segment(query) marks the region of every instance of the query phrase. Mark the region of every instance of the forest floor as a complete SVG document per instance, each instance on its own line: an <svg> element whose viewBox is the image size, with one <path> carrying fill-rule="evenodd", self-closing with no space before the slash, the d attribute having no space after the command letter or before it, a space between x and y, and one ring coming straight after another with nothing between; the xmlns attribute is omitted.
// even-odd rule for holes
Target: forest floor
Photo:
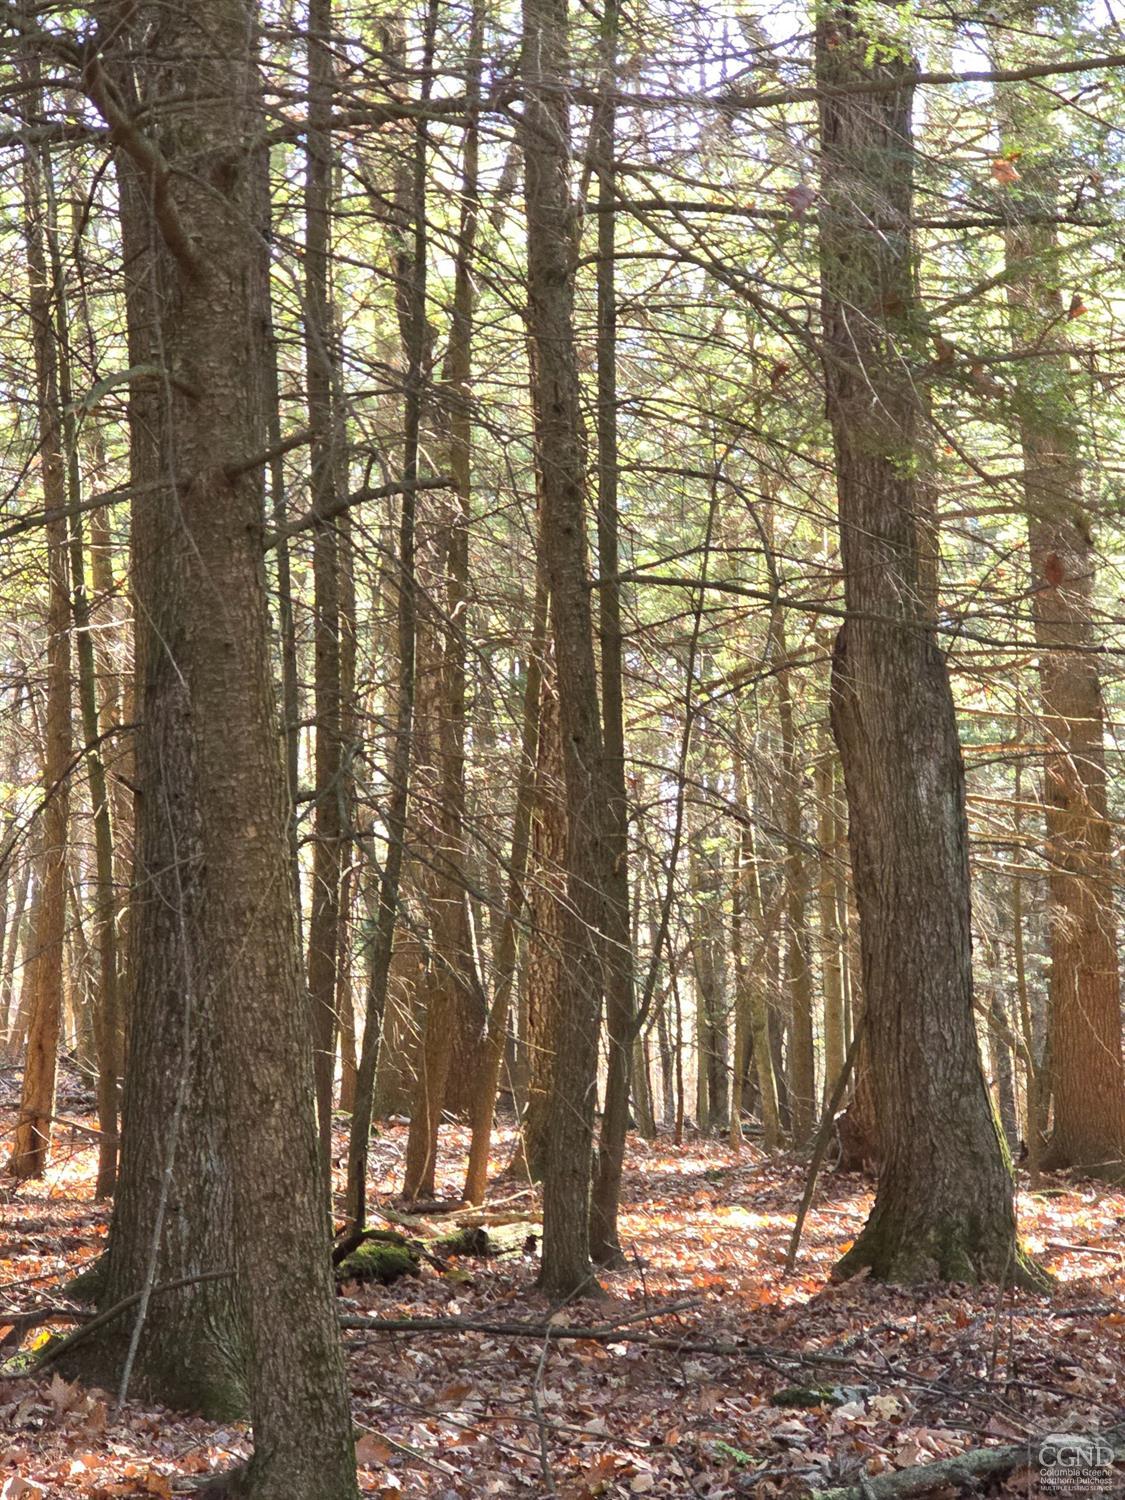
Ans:
<svg viewBox="0 0 1125 1500"><path fill-rule="evenodd" d="M1052 1431L1098 1432L1125 1414L1125 1196L1057 1177L1019 1198L1024 1242L1058 1278L1052 1297L965 1288L891 1290L866 1281L829 1285L831 1265L860 1229L871 1201L870 1183L828 1171L820 1182L794 1274L783 1265L806 1170L796 1158L766 1162L751 1143L738 1155L722 1142L630 1141L621 1228L631 1267L602 1277L609 1298L556 1313L555 1325L629 1323L601 1341L472 1332L346 1333L363 1491L392 1500L494 1497L786 1497ZM119 1412L111 1395L44 1376L0 1379L0 1498L168 1496L186 1492L247 1452L246 1433L130 1400ZM45 1180L0 1189L0 1308L26 1310L49 1298L104 1247L109 1209L93 1200L95 1156L90 1136L60 1124L55 1162ZM388 1318L431 1317L543 1323L553 1312L533 1290L538 1258L526 1249L509 1257L460 1261L453 1276L430 1267L389 1287L351 1282L342 1286L342 1312ZM372 1144L373 1204L390 1208L401 1180L406 1128L392 1124ZM464 1130L445 1132L438 1193L456 1197L467 1143ZM1037 1495L1039 1470L1024 1468L993 1493ZM0 1128L7 1136L13 1116L10 1073L0 1076ZM86 1101L62 1096L59 1114L89 1126ZM499 1132L497 1159L511 1151L511 1132ZM738 1342L737 1351L716 1354L698 1346ZM533 1198L514 1204L534 1216Z"/></svg>

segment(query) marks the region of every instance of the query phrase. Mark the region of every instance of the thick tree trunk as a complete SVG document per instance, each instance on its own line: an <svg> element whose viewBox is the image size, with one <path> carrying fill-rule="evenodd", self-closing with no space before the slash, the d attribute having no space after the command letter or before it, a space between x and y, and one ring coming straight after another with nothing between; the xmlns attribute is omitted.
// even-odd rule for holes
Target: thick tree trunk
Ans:
<svg viewBox="0 0 1125 1500"><path fill-rule="evenodd" d="M1057 212L1059 173L1051 154L1054 122L1034 91L1004 94L1000 110L1005 137L1024 151L1019 182L1004 189L1012 226L1006 235L1007 286L1012 333L1017 351L1035 350L1036 358L1012 366L1022 386L1019 410L1035 636L1039 651L1041 737L1047 743L1042 784L1047 837L1051 1055L1054 1099L1053 1128L1044 1163L1051 1168L1074 1167L1115 1179L1125 1179L1125 1062L1123 1058L1113 829L1108 810L1105 741L1106 716L1097 653L1100 635L1095 625L1097 562L1087 507L1087 480L1075 410L1076 386L1068 352L1067 312L1057 280L1059 241L1055 224L1026 222L1027 209L1040 219Z"/></svg>
<svg viewBox="0 0 1125 1500"><path fill-rule="evenodd" d="M208 1407L232 1409L245 1389L254 1431L255 1457L236 1488L256 1500L354 1500L357 1489L313 1111L313 1066L292 903L285 790L268 648L261 467L250 458L263 447L267 427L262 373L268 287L262 226L266 185L254 15L244 0L195 0L194 5L143 5L133 14L145 37L141 107L160 122L161 156L133 120L114 129L127 167L126 232L142 263L149 225L150 330L166 368L175 374L155 392L158 496L137 508L137 616L147 622L141 647L140 834L144 897L134 925L136 991L122 1179L111 1238L109 1280L115 1291L136 1290L178 1258L193 1272L233 1272L233 1288L215 1281L154 1298L147 1309L145 1383L151 1389L197 1385ZM84 79L109 122L128 118L129 106L94 58ZM165 1310L180 1306L180 1326Z"/></svg>
<svg viewBox="0 0 1125 1500"><path fill-rule="evenodd" d="M822 181L819 214L824 356L828 411L834 438L848 616L833 653L832 722L844 768L861 938L867 1033L876 1088L884 1105L883 1159L876 1201L867 1225L838 1268L846 1276L868 1266L881 1279L905 1282L930 1279L1019 1281L1029 1274L1017 1248L1011 1174L981 1070L973 1013L968 859L963 770L946 667L920 601L914 465L918 414L907 362L916 333L911 237L913 67L900 48L860 31L855 10L843 5L824 15L817 28ZM884 86L875 93L851 92L873 81Z"/></svg>

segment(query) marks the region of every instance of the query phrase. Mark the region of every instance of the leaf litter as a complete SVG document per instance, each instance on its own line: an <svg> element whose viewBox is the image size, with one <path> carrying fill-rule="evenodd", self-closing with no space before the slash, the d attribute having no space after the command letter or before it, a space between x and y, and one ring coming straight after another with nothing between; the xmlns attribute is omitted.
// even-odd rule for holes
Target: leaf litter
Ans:
<svg viewBox="0 0 1125 1500"><path fill-rule="evenodd" d="M865 1280L831 1284L831 1267L862 1226L873 1196L869 1181L828 1172L819 1183L794 1273L783 1266L806 1168L793 1156L767 1161L751 1144L736 1154L723 1141L630 1140L620 1230L629 1268L600 1276L609 1298L552 1310L534 1290L539 1260L530 1248L494 1259L463 1259L453 1277L428 1264L390 1286L347 1281L341 1288L341 1312L385 1318L432 1317L552 1324L549 1339L476 1332L346 1333L361 1492L388 1500L480 1500L557 1495L563 1500L621 1497L786 1498L1052 1430L1098 1431L1125 1411L1125 1195L1059 1176L1020 1197L1021 1234L1057 1278L1053 1296L955 1286L894 1289ZM0 1379L0 1499L148 1497L197 1493L202 1477L222 1472L249 1453L248 1431L133 1401L116 1414L111 1396L45 1373L42 1379ZM93 1201L95 1154L89 1136L62 1126L53 1164L42 1182L7 1185L0 1194L0 1308L10 1316L46 1302L103 1250L110 1209ZM406 1130L392 1123L372 1141L371 1205L397 1210ZM447 1129L438 1171L438 1197L457 1200L468 1132ZM615 1325L628 1325L597 1339L559 1337L561 1327ZM493 1164L511 1154L512 1130L499 1130ZM496 1185L497 1218L514 1202L511 1184ZM527 1193L509 1211L534 1217L534 1199ZM7 1336L6 1358L21 1346L18 1333Z"/></svg>

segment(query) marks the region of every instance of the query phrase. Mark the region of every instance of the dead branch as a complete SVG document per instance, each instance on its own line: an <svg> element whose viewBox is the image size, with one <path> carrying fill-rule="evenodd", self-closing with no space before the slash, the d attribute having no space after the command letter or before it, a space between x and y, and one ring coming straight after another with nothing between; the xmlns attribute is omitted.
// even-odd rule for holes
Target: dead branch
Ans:
<svg viewBox="0 0 1125 1500"><path fill-rule="evenodd" d="M812 1492L812 1500L905 1500L934 1493L951 1485L962 1486L987 1477L1003 1476L1032 1461L1043 1439L1032 1436L1024 1442L1003 1447L974 1449L955 1457L864 1479L861 1484L820 1490ZM1101 1442L1112 1449L1116 1461L1125 1457L1125 1422L1097 1435Z"/></svg>

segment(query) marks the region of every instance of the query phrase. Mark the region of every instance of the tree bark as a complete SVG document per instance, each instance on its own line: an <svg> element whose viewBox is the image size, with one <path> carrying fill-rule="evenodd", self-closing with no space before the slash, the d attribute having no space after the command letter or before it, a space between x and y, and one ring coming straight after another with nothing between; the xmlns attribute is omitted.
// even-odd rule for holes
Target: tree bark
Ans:
<svg viewBox="0 0 1125 1500"><path fill-rule="evenodd" d="M173 1258L189 1258L193 1270L231 1270L234 1285L212 1302L211 1282L154 1299L147 1310L146 1386L200 1384L209 1409L234 1407L245 1390L254 1433L254 1457L235 1488L253 1500L356 1500L357 1487L313 1110L313 1064L292 902L285 791L268 646L261 469L244 461L263 447L267 427L263 376L268 286L264 236L267 179L254 12L244 0L195 0L194 5L142 4L121 20L144 37L140 108L161 127L157 149L95 55L83 80L113 130L127 178L128 244L148 282L140 307L152 316L148 331L171 378L155 384L149 458L162 489L137 511L137 591L141 606L140 853L148 881L134 924L136 994L120 1198L115 1206L108 1280L114 1292L139 1290Z"/></svg>
<svg viewBox="0 0 1125 1500"><path fill-rule="evenodd" d="M314 824L308 952L308 993L311 1007L320 1155L326 1178L330 1168L333 1098L338 1024L336 1007L343 845L342 731L341 710L338 530L335 520L325 518L313 531L314 633ZM331 46L332 0L310 0L307 31L307 62L309 109L305 179L305 347L311 471L310 496L313 513L330 517L335 502L338 459L334 449L337 432L333 411L333 331L329 284L331 227L333 62Z"/></svg>
<svg viewBox="0 0 1125 1500"><path fill-rule="evenodd" d="M482 1203L486 1190L492 1125L508 1030L512 988L516 979L520 923L526 902L526 888L536 776L542 694L542 666L546 645L548 599L541 574L538 579L524 689L523 720L505 910L495 947L493 988L483 1060L475 1081L475 1095L470 1114L472 1132L464 1195L468 1203Z"/></svg>
<svg viewBox="0 0 1125 1500"><path fill-rule="evenodd" d="M544 1178L544 1239L540 1286L550 1297L572 1297L591 1285L588 1212L598 1032L602 997L607 870L605 823L608 798L586 562L586 483L573 320L576 219L569 183L568 33L566 0L523 0L524 148L528 284L528 325L535 352L533 405L542 471L542 556L548 583L558 679L567 811L567 891L561 917L565 981L558 999L566 1045L555 1059L550 1098L551 1127Z"/></svg>
<svg viewBox="0 0 1125 1500"><path fill-rule="evenodd" d="M973 1013L969 876L963 769L947 672L920 599L915 457L919 414L907 363L917 339L911 229L913 64L895 43L864 32L852 7L839 5L821 18L817 31L822 177L819 217L824 359L828 412L834 439L848 617L834 647L831 719L845 773L851 850L860 918L867 1033L875 1083L884 1108L883 1159L875 1205L864 1229L837 1269L842 1277L868 1266L878 1278L900 1282L933 1279L1023 1281L1031 1274L1017 1246L1011 1173L981 1069ZM879 94L847 91L872 81L887 85Z"/></svg>
<svg viewBox="0 0 1125 1500"><path fill-rule="evenodd" d="M598 1264L619 1267L626 1263L618 1237L617 1218L628 1126L634 1044L639 1034L630 906L629 855L629 813L626 784L621 589L617 576L619 570L616 231L616 116L613 101L616 78L618 11L616 0L608 0L601 17L602 96L597 105L598 126L592 148L595 154L599 202L597 268L598 335L597 339L598 571L604 581L599 591L602 720L608 797L605 814L607 872L605 898L605 995L608 1059L603 1111L591 1200L591 1254Z"/></svg>
<svg viewBox="0 0 1125 1500"><path fill-rule="evenodd" d="M57 1056L63 1002L69 788L67 784L72 747L69 542L65 518L49 523L46 529L47 590L46 645L47 698L44 731L43 780L43 871L34 939L34 1002L28 1021L20 1110L8 1170L20 1180L42 1176L48 1163L55 1103ZM47 203L41 165L30 146L23 171L31 331L35 366L40 468L45 510L65 507L67 495L52 288L46 251Z"/></svg>
<svg viewBox="0 0 1125 1500"><path fill-rule="evenodd" d="M1048 883L1049 996L1054 1113L1044 1165L1053 1169L1074 1167L1116 1180L1125 1179L1125 1063L1123 1059L1113 825L1108 811L1104 701L1096 652L1100 637L1094 622L1098 566L1087 505L1087 477L1075 407L1075 377L1066 351L1068 319L1057 278L1060 244L1055 224L1032 221L1056 214L1059 191L1052 119L1034 91L1007 91L999 102L1004 147L1023 150L1019 181L1005 189L1005 207L1012 223L1005 236L1009 314L1015 349L1037 351L1035 360L1017 362L1019 435L1022 452L1034 631L1039 650L1040 726L1046 744L1043 785Z"/></svg>

